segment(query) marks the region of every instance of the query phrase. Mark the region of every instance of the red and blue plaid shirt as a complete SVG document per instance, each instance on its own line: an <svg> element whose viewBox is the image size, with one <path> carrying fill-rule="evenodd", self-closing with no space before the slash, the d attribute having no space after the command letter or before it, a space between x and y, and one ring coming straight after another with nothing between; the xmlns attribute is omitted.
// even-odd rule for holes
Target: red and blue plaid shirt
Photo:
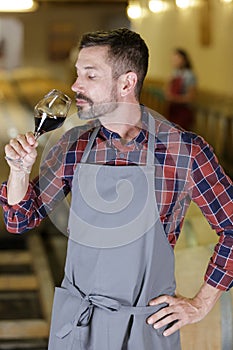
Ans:
<svg viewBox="0 0 233 350"><path fill-rule="evenodd" d="M155 136L155 194L162 223L169 242L173 248L179 236L185 215L191 200L197 204L212 227L219 236L219 242L215 247L214 252L207 269L205 277L205 281L211 285L220 289L226 290L233 286L233 184L219 164L211 148L201 137L189 132L185 132L165 121L157 120ZM81 158L93 130L91 126L71 128L51 150L41 166L40 176L31 181L27 192L23 200L16 205L9 206L7 202L7 183L3 183L0 192L0 203L3 207L6 226L9 232L20 233L39 225L42 219L71 191L74 171ZM119 135L101 126L89 156L88 162L112 165L145 165L146 161L148 138L148 131L143 126L136 138L123 145Z"/></svg>

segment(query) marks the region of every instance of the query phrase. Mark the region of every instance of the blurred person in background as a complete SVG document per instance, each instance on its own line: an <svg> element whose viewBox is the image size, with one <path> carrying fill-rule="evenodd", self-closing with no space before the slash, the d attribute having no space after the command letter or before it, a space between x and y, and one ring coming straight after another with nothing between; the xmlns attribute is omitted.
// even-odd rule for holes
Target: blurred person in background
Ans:
<svg viewBox="0 0 233 350"><path fill-rule="evenodd" d="M196 97L197 80L192 67L191 61L187 52L180 48L176 48L172 55L172 64L173 70L172 75L165 89L165 98L167 102L167 112L166 116L168 120L180 126L186 130L192 130L193 125L195 120L194 109L192 103Z"/></svg>

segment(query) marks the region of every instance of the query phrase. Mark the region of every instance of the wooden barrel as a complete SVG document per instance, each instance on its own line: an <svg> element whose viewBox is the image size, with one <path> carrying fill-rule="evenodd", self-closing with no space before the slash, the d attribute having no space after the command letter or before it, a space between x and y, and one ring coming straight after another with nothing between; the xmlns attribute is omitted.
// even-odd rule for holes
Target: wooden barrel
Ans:
<svg viewBox="0 0 233 350"><path fill-rule="evenodd" d="M233 350L233 291L229 291L224 293L209 314L201 321L197 323L183 327L181 330L181 338L182 350ZM203 277L205 273L207 265L212 254L213 248L209 245L175 250L176 260L176 269L177 291L180 294L187 297L193 297L198 291L203 282Z"/></svg>

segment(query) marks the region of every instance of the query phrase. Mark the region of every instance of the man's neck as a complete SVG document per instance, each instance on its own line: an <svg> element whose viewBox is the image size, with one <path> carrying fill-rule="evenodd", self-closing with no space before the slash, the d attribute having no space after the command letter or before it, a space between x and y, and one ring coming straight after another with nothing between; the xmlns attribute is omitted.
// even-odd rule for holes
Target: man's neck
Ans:
<svg viewBox="0 0 233 350"><path fill-rule="evenodd" d="M141 128L141 109L139 104L122 104L117 110L112 113L108 116L102 117L100 119L101 124L109 130L116 133L120 135L123 143L125 143L131 140L137 136Z"/></svg>

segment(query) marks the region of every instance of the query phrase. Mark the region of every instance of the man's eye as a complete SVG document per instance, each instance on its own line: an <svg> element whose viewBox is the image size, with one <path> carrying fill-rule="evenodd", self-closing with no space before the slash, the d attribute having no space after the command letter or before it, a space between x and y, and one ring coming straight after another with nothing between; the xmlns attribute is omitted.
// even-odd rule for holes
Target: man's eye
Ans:
<svg viewBox="0 0 233 350"><path fill-rule="evenodd" d="M88 78L92 80L96 78L96 76L94 75L89 75Z"/></svg>

